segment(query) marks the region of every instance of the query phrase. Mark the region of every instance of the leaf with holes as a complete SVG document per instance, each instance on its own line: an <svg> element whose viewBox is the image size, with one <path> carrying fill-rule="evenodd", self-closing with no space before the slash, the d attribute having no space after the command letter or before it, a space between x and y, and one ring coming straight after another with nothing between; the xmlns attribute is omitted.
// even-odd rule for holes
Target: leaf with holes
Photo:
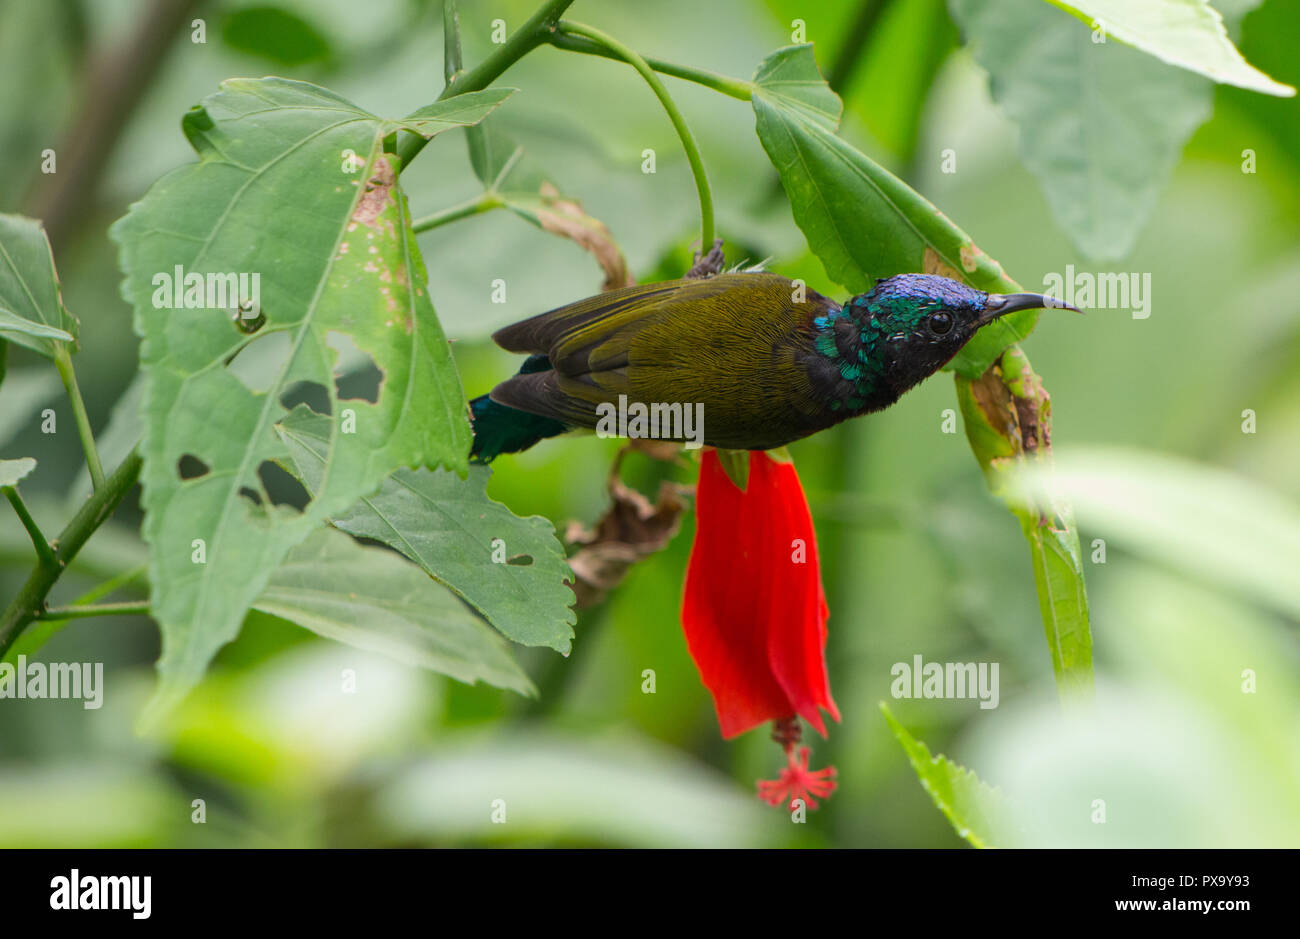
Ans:
<svg viewBox="0 0 1300 939"><path fill-rule="evenodd" d="M78 321L64 308L50 247L43 228L38 221L20 216L0 214L0 343L6 340L33 350L47 357L53 357L58 343L75 342Z"/></svg>
<svg viewBox="0 0 1300 939"><path fill-rule="evenodd" d="M471 436L462 389L430 299L404 196L397 184L398 160L383 150L383 140L399 128L428 135L483 118L509 93L505 90L467 94L398 122L383 120L314 85L274 78L229 81L186 116L181 126L201 159L162 178L112 229L141 345L145 536L150 545L151 608L163 632L160 689L147 718L178 699L201 677L215 651L236 636L245 613L288 551L331 515L373 490L398 466L443 465L464 473ZM303 396L331 414L325 483L302 511L271 505L262 474L286 454L274 427ZM383 377L376 401L340 399L334 379L339 352L354 347L373 361ZM250 387L230 365L264 343L280 356L265 386Z"/></svg>
<svg viewBox="0 0 1300 939"><path fill-rule="evenodd" d="M479 610L502 634L524 645L547 646L567 655L574 633L573 592L566 584L573 576L550 522L540 517L519 518L485 494L490 469L472 465L468 481L444 470L397 470L373 495L363 497L348 509L331 517L332 524L354 535L380 541L400 551ZM278 427L300 477L312 494L319 489L324 475L330 421L300 405Z"/></svg>
<svg viewBox="0 0 1300 939"><path fill-rule="evenodd" d="M436 671L468 684L480 681L531 696L537 691L511 656L506 643L451 592L399 556L385 549L360 545L343 533L326 528L313 532L302 544L292 549L252 606L259 611L287 620L328 638Z"/></svg>

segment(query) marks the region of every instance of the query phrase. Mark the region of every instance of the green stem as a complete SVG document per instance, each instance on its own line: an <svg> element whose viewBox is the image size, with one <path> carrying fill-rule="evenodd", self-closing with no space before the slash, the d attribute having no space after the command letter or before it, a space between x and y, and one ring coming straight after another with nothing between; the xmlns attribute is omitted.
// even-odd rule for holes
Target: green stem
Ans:
<svg viewBox="0 0 1300 939"><path fill-rule="evenodd" d="M34 618L38 620L57 620L114 615L143 615L149 613L150 605L148 601L125 601L100 604L88 604L53 607L48 607Z"/></svg>
<svg viewBox="0 0 1300 939"><path fill-rule="evenodd" d="M34 626L23 632L4 654L3 661L13 664L19 655L32 656L51 638L67 625L68 618L48 619L43 615L39 615ZM80 607L92 604L124 587L144 578L147 573L147 564L141 564L131 570L117 574L97 585L75 600L71 606ZM47 615L55 608L46 608Z"/></svg>
<svg viewBox="0 0 1300 939"><path fill-rule="evenodd" d="M136 482L142 468L142 458L134 450L90 497L56 539L54 551L56 565L53 569L39 563L7 609L0 616L0 657L7 650L21 632L40 612L49 591L59 576L93 534L112 513Z"/></svg>
<svg viewBox="0 0 1300 939"><path fill-rule="evenodd" d="M447 88L451 85L463 71L463 62L456 0L443 0L444 56L444 75Z"/></svg>
<svg viewBox="0 0 1300 939"><path fill-rule="evenodd" d="M457 74L454 82L449 82L438 99L443 100L466 92L481 90L487 87L523 56L545 42L564 12L574 0L547 0L538 11L497 50L474 69ZM403 168L409 166L412 160L428 143L428 139L417 134L407 134L397 149Z"/></svg>
<svg viewBox="0 0 1300 939"><path fill-rule="evenodd" d="M43 565L52 569L58 567L52 548L27 508L25 503L15 487L11 486L5 486L0 489L11 504L31 538L38 557Z"/></svg>
<svg viewBox="0 0 1300 939"><path fill-rule="evenodd" d="M431 214L413 222L412 231L417 234L463 218L487 212L505 205L504 200L496 193L488 191L463 202Z"/></svg>
<svg viewBox="0 0 1300 939"><path fill-rule="evenodd" d="M643 61L656 72L696 83L737 99L748 101L752 99L753 83L705 70L646 56ZM598 56L623 61L623 56L579 34L565 31L570 24L562 22L559 27L549 38L550 44L563 50Z"/></svg>
<svg viewBox="0 0 1300 939"><path fill-rule="evenodd" d="M651 88L669 116L684 149L694 177L699 198L701 215L701 251L707 253L714 243L714 214L712 196L701 156L690 130L675 103L656 74L641 56L614 38L593 27L565 20L559 26L560 31L573 35L583 36L606 48L633 66Z"/></svg>
<svg viewBox="0 0 1300 939"><path fill-rule="evenodd" d="M71 402L78 431L85 454L93 486L96 491L102 489L105 483L105 477L93 436L84 403L77 382L74 368L66 344L60 343L55 346L54 360L55 364Z"/></svg>

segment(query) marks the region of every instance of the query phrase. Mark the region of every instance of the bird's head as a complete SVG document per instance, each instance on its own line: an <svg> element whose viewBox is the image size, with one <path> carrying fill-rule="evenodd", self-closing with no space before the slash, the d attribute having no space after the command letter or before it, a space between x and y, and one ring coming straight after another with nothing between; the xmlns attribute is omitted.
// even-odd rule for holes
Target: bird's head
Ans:
<svg viewBox="0 0 1300 939"><path fill-rule="evenodd" d="M904 274L881 279L870 292L852 298L844 308L858 327L866 356L881 364L884 379L898 395L940 369L984 326L1009 313L1020 310L1053 307L1076 308L1037 293L990 294L945 277L923 274Z"/></svg>

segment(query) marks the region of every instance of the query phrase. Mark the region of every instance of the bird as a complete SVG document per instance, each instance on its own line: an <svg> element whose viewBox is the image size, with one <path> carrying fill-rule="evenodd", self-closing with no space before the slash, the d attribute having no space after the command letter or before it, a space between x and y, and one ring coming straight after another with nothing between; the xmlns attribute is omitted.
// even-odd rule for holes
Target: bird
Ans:
<svg viewBox="0 0 1300 939"><path fill-rule="evenodd" d="M614 289L500 328L491 337L503 350L527 355L518 373L469 403L475 435L470 457L478 463L530 448L541 440L577 429L598 429L609 408L634 404L702 406L702 444L732 450L776 449L853 417L885 409L952 359L981 328L1012 312L1037 308L1078 308L1036 293L991 294L939 275L908 273L886 277L842 305L798 283L771 272L732 272Z"/></svg>

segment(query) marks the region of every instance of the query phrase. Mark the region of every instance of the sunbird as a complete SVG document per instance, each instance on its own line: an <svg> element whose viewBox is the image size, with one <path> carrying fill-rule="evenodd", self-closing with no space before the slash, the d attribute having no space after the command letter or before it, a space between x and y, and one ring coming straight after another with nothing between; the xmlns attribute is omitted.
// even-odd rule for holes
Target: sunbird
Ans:
<svg viewBox="0 0 1300 939"><path fill-rule="evenodd" d="M474 428L473 458L484 463L502 453L523 451L539 441L578 428L597 429L610 405L623 404L703 406L703 443L726 449L765 450L782 446L856 416L882 410L952 359L980 328L1011 312L1037 308L1076 308L1038 293L990 294L938 275L902 274L879 280L871 290L841 305L780 275L752 273L724 273L705 279L682 279L615 289L515 323L492 334L495 342L506 350L529 355L517 374L470 402Z"/></svg>

